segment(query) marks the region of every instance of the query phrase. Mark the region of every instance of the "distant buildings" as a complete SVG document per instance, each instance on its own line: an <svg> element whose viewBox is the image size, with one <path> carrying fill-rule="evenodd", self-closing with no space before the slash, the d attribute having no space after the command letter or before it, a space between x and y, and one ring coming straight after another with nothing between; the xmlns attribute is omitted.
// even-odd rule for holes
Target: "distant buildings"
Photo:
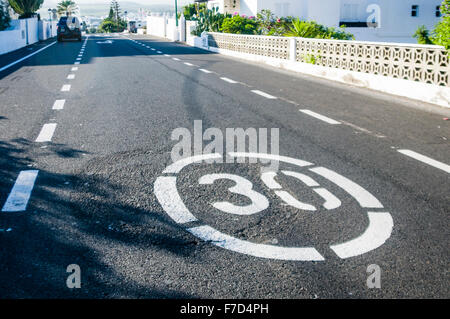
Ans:
<svg viewBox="0 0 450 319"><path fill-rule="evenodd" d="M439 7L443 0L211 0L207 3L209 8L216 7L222 12L232 13L236 12L250 16L254 16L263 9L269 9L277 16L294 16L306 20L313 20L328 26L335 26L346 25L349 32L354 33L357 40L395 42L408 42L413 43L417 41L412 37L418 26L425 25L431 30L440 18ZM376 22L376 28L368 27L367 20L372 15L370 22ZM369 5L376 5L379 9L375 9Z"/></svg>

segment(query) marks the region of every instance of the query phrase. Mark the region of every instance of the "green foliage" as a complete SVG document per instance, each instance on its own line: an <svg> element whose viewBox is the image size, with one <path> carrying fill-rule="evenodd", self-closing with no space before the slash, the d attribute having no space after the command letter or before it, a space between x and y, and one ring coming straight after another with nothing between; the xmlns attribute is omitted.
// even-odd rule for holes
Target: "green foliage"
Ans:
<svg viewBox="0 0 450 319"><path fill-rule="evenodd" d="M200 11L204 11L207 10L206 3L202 3L198 4L189 4L183 7L183 14L186 20L197 20Z"/></svg>
<svg viewBox="0 0 450 319"><path fill-rule="evenodd" d="M257 20L253 18L251 19L244 16L236 15L224 19L221 30L225 33L244 34L256 34L258 26Z"/></svg>
<svg viewBox="0 0 450 319"><path fill-rule="evenodd" d="M345 28L341 27L342 28L327 27L319 24L314 21L302 21L297 18L292 21L288 31L283 35L288 36L294 37L313 38L328 39L347 40L351 40L355 38L352 34L345 31Z"/></svg>
<svg viewBox="0 0 450 319"><path fill-rule="evenodd" d="M419 26L415 33L414 33L413 37L417 38L418 44L432 44L439 45L444 47L448 50L450 56L450 0L443 0L441 6L441 10L442 16L440 21L435 27L435 29L431 32L424 26Z"/></svg>
<svg viewBox="0 0 450 319"><path fill-rule="evenodd" d="M289 17L279 18L275 17L270 10L265 9L258 13L256 18L257 24L257 34L263 35L276 36L282 36L288 32L290 25L294 19L293 17Z"/></svg>
<svg viewBox="0 0 450 319"><path fill-rule="evenodd" d="M450 0L445 0L442 2L441 9L442 17L440 22L436 26L431 37L431 39L434 44L444 46L448 50L450 55Z"/></svg>
<svg viewBox="0 0 450 319"><path fill-rule="evenodd" d="M88 33L93 34L97 33L97 29L93 27L92 27L88 29L87 32Z"/></svg>
<svg viewBox="0 0 450 319"><path fill-rule="evenodd" d="M108 33L115 32L123 32L127 27L127 22L121 18L121 10L119 5L117 1L113 0L110 5L110 9L108 18L104 19L100 25L97 31L98 32L104 32Z"/></svg>
<svg viewBox="0 0 450 319"><path fill-rule="evenodd" d="M413 35L414 38L417 38L417 42L420 44L433 44L433 43L430 38L429 30L427 29L425 25L420 25L422 26L419 26L415 33Z"/></svg>
<svg viewBox="0 0 450 319"><path fill-rule="evenodd" d="M60 15L65 15L63 16L69 15L67 16L72 15L77 13L77 6L75 2L70 0L64 0L60 2L59 2L57 6L57 13Z"/></svg>
<svg viewBox="0 0 450 319"><path fill-rule="evenodd" d="M2 1L4 0L0 0L0 31L7 29L10 25L10 21L11 19L9 15L8 8L7 4Z"/></svg>
<svg viewBox="0 0 450 319"><path fill-rule="evenodd" d="M205 7L205 8L199 11L199 15L197 19L198 23L197 28L193 32L194 35L200 36L202 32L206 31L209 32L217 32L221 31L221 28L226 18L231 17L231 15L227 14L221 14L217 12L217 8L210 10Z"/></svg>
<svg viewBox="0 0 450 319"><path fill-rule="evenodd" d="M44 1L45 0L8 0L11 7L18 15L19 13L19 19L23 19L32 17L35 13L36 11L40 9Z"/></svg>

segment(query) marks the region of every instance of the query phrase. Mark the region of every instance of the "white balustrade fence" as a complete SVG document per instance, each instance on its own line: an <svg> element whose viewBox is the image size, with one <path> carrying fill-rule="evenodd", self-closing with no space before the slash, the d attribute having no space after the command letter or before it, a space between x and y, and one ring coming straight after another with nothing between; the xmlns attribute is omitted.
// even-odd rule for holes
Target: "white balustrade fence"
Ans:
<svg viewBox="0 0 450 319"><path fill-rule="evenodd" d="M443 86L450 86L450 68L449 55L443 47L395 43L385 43L354 41L296 38L230 34L210 32L208 36L208 42L210 47L286 60L311 63L322 66L352 71L367 73Z"/></svg>

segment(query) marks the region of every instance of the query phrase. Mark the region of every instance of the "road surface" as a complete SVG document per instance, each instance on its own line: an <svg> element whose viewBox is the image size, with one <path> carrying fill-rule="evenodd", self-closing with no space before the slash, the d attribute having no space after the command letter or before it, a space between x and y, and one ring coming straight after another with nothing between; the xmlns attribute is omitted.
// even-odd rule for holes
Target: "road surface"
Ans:
<svg viewBox="0 0 450 319"><path fill-rule="evenodd" d="M43 43L0 57L0 271L0 297L17 298L309 298L449 298L450 121L445 121L450 112L430 105L245 62L148 36L127 35L89 36L81 42ZM173 173L163 172L172 164L171 153L178 141L171 138L174 129L185 128L194 134L194 121L201 121L202 129L217 128L225 135L228 128L279 130L279 171L264 175L261 163L190 163ZM69 289L66 284L68 264L80 265L81 289ZM379 265L381 288L368 289L368 265Z"/></svg>

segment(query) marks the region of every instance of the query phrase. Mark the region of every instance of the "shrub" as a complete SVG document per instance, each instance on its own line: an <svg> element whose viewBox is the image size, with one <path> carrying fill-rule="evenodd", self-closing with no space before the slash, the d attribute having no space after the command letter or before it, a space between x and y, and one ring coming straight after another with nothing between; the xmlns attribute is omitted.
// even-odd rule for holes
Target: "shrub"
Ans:
<svg viewBox="0 0 450 319"><path fill-rule="evenodd" d="M258 25L257 21L253 18L251 19L245 16L235 15L224 19L221 30L225 33L244 34L255 34L257 30Z"/></svg>
<svg viewBox="0 0 450 319"><path fill-rule="evenodd" d="M284 34L286 36L298 37L309 38L332 39L343 40L350 40L354 39L353 34L346 32L344 27L337 29L333 27L327 27L319 24L314 21L302 21L297 18L292 21L289 27L289 31Z"/></svg>
<svg viewBox="0 0 450 319"><path fill-rule="evenodd" d="M0 0L0 31L7 29L10 25L10 19L11 21L9 14L8 7L6 3L3 3L3 0Z"/></svg>

